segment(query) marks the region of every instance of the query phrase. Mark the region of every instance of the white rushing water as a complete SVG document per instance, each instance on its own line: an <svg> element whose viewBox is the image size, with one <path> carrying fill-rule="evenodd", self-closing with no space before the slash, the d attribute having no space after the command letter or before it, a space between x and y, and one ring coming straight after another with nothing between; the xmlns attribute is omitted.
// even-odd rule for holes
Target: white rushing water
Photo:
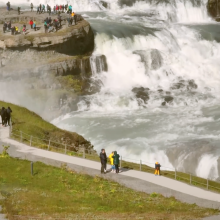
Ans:
<svg viewBox="0 0 220 220"><path fill-rule="evenodd" d="M194 174L215 179L219 177L218 167L220 130L220 107L219 103L220 97L220 46L216 32L219 25L210 19L206 13L206 1L175 1L163 2L125 1L109 1L108 8L104 12L97 8L97 12L91 12L89 7L83 13L89 20L96 34L95 41L96 48L93 57L103 54L107 57L108 72L93 71L93 78L101 80L101 89L99 93L86 97L78 104L79 110L55 120L54 123L61 127L79 132L92 141L97 150L104 148L109 152L117 149L121 155L128 160L137 162L141 159L146 164L152 164L156 161L160 161L163 166L194 173ZM132 89L136 87L148 88L149 100L145 101L136 97ZM166 96L170 96L174 98L172 102L162 106L161 104ZM175 89L175 85L180 85L180 88ZM97 61L91 64L98 66Z"/></svg>
<svg viewBox="0 0 220 220"><path fill-rule="evenodd" d="M220 50L219 25L210 18L206 12L206 0L182 0L154 1L108 0L106 4L97 0L71 0L67 2L73 5L73 10L79 12L89 20L96 35L95 40L96 47L91 60L94 80L100 81L101 91L93 95L83 97L78 104L78 111L60 117L52 122L60 127L78 132L91 141L97 151L104 147L109 154L112 150L116 150L127 160L139 162L140 158L145 163L153 163L158 160L163 166L194 173L200 176L215 179L219 177L220 167L219 163L220 150L219 146L220 132ZM136 87L144 87L149 99L143 100L132 91ZM105 73L102 61L95 58L101 54L106 56L108 69ZM39 1L33 0L34 6L40 3L48 3L52 5L57 3L66 4L66 1ZM161 105L165 99L172 97L174 101ZM19 4L19 1L12 0L11 4Z"/></svg>

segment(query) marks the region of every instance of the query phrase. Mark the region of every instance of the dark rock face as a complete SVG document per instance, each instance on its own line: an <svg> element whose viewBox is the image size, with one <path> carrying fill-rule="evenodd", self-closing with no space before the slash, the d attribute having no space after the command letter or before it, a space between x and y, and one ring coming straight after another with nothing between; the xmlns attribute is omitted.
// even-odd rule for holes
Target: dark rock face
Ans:
<svg viewBox="0 0 220 220"><path fill-rule="evenodd" d="M104 1L100 1L101 5L105 8L108 8L108 3Z"/></svg>
<svg viewBox="0 0 220 220"><path fill-rule="evenodd" d="M108 69L107 60L105 55L94 55L90 57L90 60L92 72L94 74L100 73L104 71L106 71L104 72L108 71Z"/></svg>
<svg viewBox="0 0 220 220"><path fill-rule="evenodd" d="M184 80L180 80L178 83L174 83L171 87L171 90L176 90L180 89L185 90L194 90L198 88L198 87L195 82L194 80L187 80L189 81Z"/></svg>
<svg viewBox="0 0 220 220"><path fill-rule="evenodd" d="M207 6L207 10L210 16L214 17L213 18L217 17L218 14L220 14L220 6L219 1L217 5L217 1L219 0L208 0ZM218 10L217 8L218 5Z"/></svg>
<svg viewBox="0 0 220 220"><path fill-rule="evenodd" d="M149 99L149 95L148 93L149 89L148 88L140 87L136 87L132 89L132 92L135 93L136 97L137 98L142 99L146 104Z"/></svg>
<svg viewBox="0 0 220 220"><path fill-rule="evenodd" d="M171 103L172 102L174 98L171 96L166 96L165 95L164 100L166 103Z"/></svg>

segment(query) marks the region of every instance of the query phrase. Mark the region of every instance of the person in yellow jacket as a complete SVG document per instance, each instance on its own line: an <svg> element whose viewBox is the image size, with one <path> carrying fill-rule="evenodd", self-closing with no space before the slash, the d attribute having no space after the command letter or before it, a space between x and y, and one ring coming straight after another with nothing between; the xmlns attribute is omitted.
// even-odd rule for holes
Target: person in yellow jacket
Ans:
<svg viewBox="0 0 220 220"><path fill-rule="evenodd" d="M155 176L158 175L160 175L160 169L161 165L157 162L155 164Z"/></svg>
<svg viewBox="0 0 220 220"><path fill-rule="evenodd" d="M112 170L111 172L115 173L115 169L114 160L112 156L114 155L114 151L109 155L108 159L109 158Z"/></svg>

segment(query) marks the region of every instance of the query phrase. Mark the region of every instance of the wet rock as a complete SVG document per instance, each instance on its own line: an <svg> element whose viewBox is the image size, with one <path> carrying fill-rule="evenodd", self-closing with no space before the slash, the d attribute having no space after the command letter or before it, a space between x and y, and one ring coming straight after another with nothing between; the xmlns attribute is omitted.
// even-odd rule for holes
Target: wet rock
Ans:
<svg viewBox="0 0 220 220"><path fill-rule="evenodd" d="M171 87L172 90L175 90L180 89L186 87L184 83L178 82L180 83L174 83Z"/></svg>
<svg viewBox="0 0 220 220"><path fill-rule="evenodd" d="M104 1L100 1L100 3L103 7L108 8L108 3Z"/></svg>
<svg viewBox="0 0 220 220"><path fill-rule="evenodd" d="M94 55L90 57L90 62L93 75L94 74L100 73L104 71L106 71L104 72L108 71L108 69L107 60L105 55Z"/></svg>
<svg viewBox="0 0 220 220"><path fill-rule="evenodd" d="M162 102L161 105L164 106L166 105L166 102Z"/></svg>
<svg viewBox="0 0 220 220"><path fill-rule="evenodd" d="M158 92L161 93L164 91L161 89L159 89Z"/></svg>
<svg viewBox="0 0 220 220"><path fill-rule="evenodd" d="M166 103L171 103L172 102L174 98L171 96L166 96L165 95L164 100Z"/></svg>
<svg viewBox="0 0 220 220"><path fill-rule="evenodd" d="M135 93L136 97L137 98L141 99L146 103L149 99L149 92L148 94L149 88L140 87L136 87L132 89L132 92Z"/></svg>
<svg viewBox="0 0 220 220"><path fill-rule="evenodd" d="M189 90L193 90L198 88L198 87L194 81L195 80L189 80L188 82L187 89Z"/></svg>

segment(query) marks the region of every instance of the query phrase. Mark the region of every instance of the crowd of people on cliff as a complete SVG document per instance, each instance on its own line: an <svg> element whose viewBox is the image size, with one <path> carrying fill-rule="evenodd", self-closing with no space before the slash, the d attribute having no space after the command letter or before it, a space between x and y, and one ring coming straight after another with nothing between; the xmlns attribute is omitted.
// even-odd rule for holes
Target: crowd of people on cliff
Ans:
<svg viewBox="0 0 220 220"><path fill-rule="evenodd" d="M107 157L105 150L106 149L101 149L100 155L101 169L101 174L105 174L108 172L107 169L108 158L111 166L110 172L118 174L119 173L120 155L116 152L118 151L112 151L112 153ZM161 175L160 170L161 165L159 164L161 163L157 162L155 164L155 173L154 171L155 176L159 176Z"/></svg>
<svg viewBox="0 0 220 220"><path fill-rule="evenodd" d="M8 126L6 125L10 126L11 116L12 111L10 107L7 108L3 107L2 108L0 111L0 113L2 121L2 126L6 126L4 127Z"/></svg>
<svg viewBox="0 0 220 220"><path fill-rule="evenodd" d="M72 11L72 6L67 4L65 5L57 5L53 7L53 12L51 6L47 4L46 6L43 4L39 4L37 7L36 14L49 13L49 16L52 14L52 13L57 15L57 18L53 19L50 17L47 17L44 21L44 27L45 33L56 31L62 27L62 22L63 20L61 16L61 13L65 13L69 14L69 17L65 20L68 22L68 26L69 26L73 25L73 20L75 25L77 24L77 18L76 14ZM12 25L11 21L7 22L4 22L3 27L3 33L10 32L11 32L11 35L15 35L21 33L26 34L27 29L26 24L25 24L19 28L17 25L12 26ZM36 21L31 19L29 22L30 27L36 31L41 28L36 26L37 25ZM9 11L11 10L11 6L10 2L7 2L6 7L7 5L7 10ZM31 12L35 11L34 10L34 6L33 3L30 4ZM20 13L21 8L19 7L17 8L18 12L18 16Z"/></svg>

